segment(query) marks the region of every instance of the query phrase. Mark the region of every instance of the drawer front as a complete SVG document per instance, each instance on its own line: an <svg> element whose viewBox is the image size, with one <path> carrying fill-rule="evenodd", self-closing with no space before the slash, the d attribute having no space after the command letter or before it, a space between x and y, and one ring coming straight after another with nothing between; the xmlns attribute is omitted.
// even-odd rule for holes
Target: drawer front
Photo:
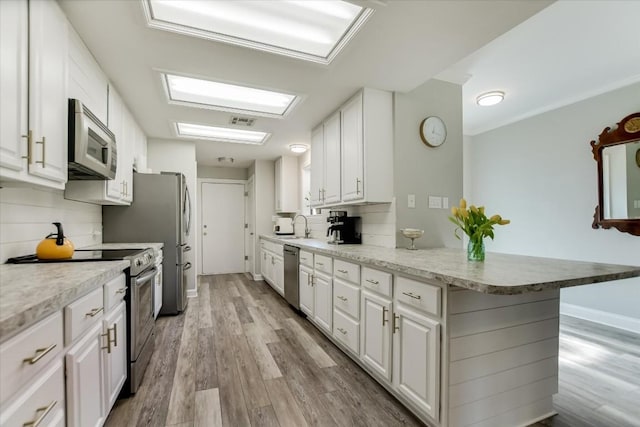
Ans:
<svg viewBox="0 0 640 427"><path fill-rule="evenodd" d="M360 282L360 265L351 263L340 260L334 260L333 273L334 277L342 279L350 282L359 286Z"/></svg>
<svg viewBox="0 0 640 427"><path fill-rule="evenodd" d="M25 384L43 367L57 356L64 347L63 340L63 322L62 311L59 311L42 320L25 331L14 337L0 346L0 402L4 402L16 392Z"/></svg>
<svg viewBox="0 0 640 427"><path fill-rule="evenodd" d="M109 310L115 306L124 299L127 290L126 277L123 273L121 275L113 279L104 285L104 300L105 312L109 312Z"/></svg>
<svg viewBox="0 0 640 427"><path fill-rule="evenodd" d="M442 291L440 287L402 277L396 277L396 299L401 302L435 316L441 316L441 297Z"/></svg>
<svg viewBox="0 0 640 427"><path fill-rule="evenodd" d="M89 294L68 305L65 309L65 344L69 345L86 330L102 318L104 313L103 296L103 288L100 287Z"/></svg>
<svg viewBox="0 0 640 427"><path fill-rule="evenodd" d="M359 287L353 286L338 279L334 281L334 306L340 309L354 318L354 319L359 321L360 309L360 291Z"/></svg>
<svg viewBox="0 0 640 427"><path fill-rule="evenodd" d="M38 376L24 392L11 401L10 405L5 405L0 416L0 425L9 427L31 425L40 419L38 424L43 426L58 425L64 425L65 405L64 372L61 359L52 364L45 372Z"/></svg>
<svg viewBox="0 0 640 427"><path fill-rule="evenodd" d="M333 336L349 348L353 352L357 355L359 355L359 331L360 333L359 323L353 320L339 311L340 310L334 310L334 325Z"/></svg>
<svg viewBox="0 0 640 427"><path fill-rule="evenodd" d="M278 255L283 256L283 244L279 244L274 242L267 241L263 241L263 243L262 247L267 250L272 252Z"/></svg>
<svg viewBox="0 0 640 427"><path fill-rule="evenodd" d="M322 272L332 276L332 258L326 256L315 254L314 257L314 267L316 271Z"/></svg>
<svg viewBox="0 0 640 427"><path fill-rule="evenodd" d="M362 278L361 282L362 286L386 296L391 297L392 279L392 274L365 267L362 267Z"/></svg>
<svg viewBox="0 0 640 427"><path fill-rule="evenodd" d="M299 253L299 264L307 266L313 268L314 264L314 254L310 252L301 250Z"/></svg>

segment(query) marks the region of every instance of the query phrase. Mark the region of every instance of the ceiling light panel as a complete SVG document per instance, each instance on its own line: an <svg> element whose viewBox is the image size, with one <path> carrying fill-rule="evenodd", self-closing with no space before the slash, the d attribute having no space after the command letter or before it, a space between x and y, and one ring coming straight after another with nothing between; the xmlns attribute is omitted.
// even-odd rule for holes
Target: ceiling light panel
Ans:
<svg viewBox="0 0 640 427"><path fill-rule="evenodd" d="M262 145L270 135L269 133L257 131L251 131L238 129L203 125L178 122L176 124L176 131L179 137L206 139L222 142Z"/></svg>
<svg viewBox="0 0 640 427"><path fill-rule="evenodd" d="M297 101L297 97L294 95L207 80L170 74L162 74L170 101L200 107L270 116L283 116L289 111L291 106Z"/></svg>
<svg viewBox="0 0 640 427"><path fill-rule="evenodd" d="M246 1L170 0L142 0L149 26L178 33L230 43L326 64L330 62L340 50L357 31L373 11L345 1L327 0Z"/></svg>

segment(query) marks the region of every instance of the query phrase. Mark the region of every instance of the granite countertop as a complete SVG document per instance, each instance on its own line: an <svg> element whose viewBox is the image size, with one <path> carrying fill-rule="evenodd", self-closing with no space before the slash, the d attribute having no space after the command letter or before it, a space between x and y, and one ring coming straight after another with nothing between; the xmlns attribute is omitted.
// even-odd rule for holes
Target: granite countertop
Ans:
<svg viewBox="0 0 640 427"><path fill-rule="evenodd" d="M137 242L135 243L102 243L88 246L78 249L93 249L97 250L104 249L143 249L152 248L156 253L163 249L163 243L141 243Z"/></svg>
<svg viewBox="0 0 640 427"><path fill-rule="evenodd" d="M640 276L640 266L628 266L565 260L495 253L488 253L484 262L467 262L465 250L448 248L414 250L385 248L367 245L331 245L321 240L300 238L292 239L282 239L276 236L262 235L261 238L274 242L286 244L320 253L387 269L394 272L406 274L484 293L501 295L526 293L616 280Z"/></svg>
<svg viewBox="0 0 640 427"><path fill-rule="evenodd" d="M27 264L0 264L0 343L47 316L61 309L78 298L97 288L130 266L129 261L116 261L82 262Z"/></svg>

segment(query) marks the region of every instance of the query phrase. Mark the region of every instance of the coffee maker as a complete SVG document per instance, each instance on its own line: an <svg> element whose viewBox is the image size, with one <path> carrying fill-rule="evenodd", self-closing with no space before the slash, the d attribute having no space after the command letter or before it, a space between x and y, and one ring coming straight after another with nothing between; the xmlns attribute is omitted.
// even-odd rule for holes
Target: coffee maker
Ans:
<svg viewBox="0 0 640 427"><path fill-rule="evenodd" d="M349 217L346 211L330 211L327 221L330 225L327 230L327 237L330 237L328 243L333 244L361 244L361 236L357 229L359 227L360 217Z"/></svg>

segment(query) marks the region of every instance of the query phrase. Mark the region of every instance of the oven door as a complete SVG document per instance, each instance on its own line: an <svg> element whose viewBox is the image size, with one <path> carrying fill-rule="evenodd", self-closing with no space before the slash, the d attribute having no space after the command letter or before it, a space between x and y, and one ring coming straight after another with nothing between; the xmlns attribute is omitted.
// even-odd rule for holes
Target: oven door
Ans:
<svg viewBox="0 0 640 427"><path fill-rule="evenodd" d="M131 331L130 361L135 361L140 353L144 344L151 333L154 325L154 315L153 317L154 305L153 292L155 280L158 271L155 267L137 276L131 278Z"/></svg>

